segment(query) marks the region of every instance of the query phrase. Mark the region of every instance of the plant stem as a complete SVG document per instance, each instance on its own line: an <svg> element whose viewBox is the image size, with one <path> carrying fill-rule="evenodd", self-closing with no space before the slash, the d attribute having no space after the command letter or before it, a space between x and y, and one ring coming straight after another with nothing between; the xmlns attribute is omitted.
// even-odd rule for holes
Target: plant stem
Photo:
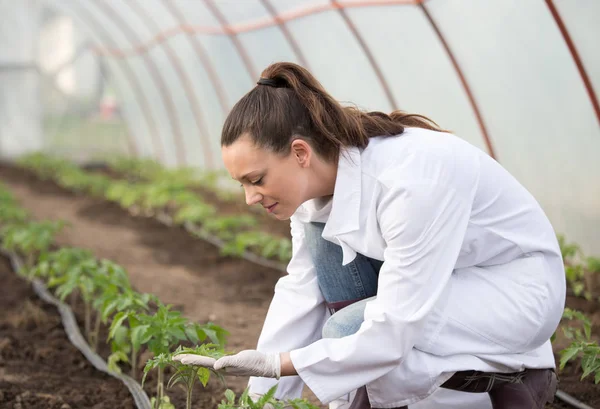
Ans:
<svg viewBox="0 0 600 409"><path fill-rule="evenodd" d="M157 384L156 397L155 404L156 402L156 408L154 409L159 409L162 397L162 368L159 367L158 370Z"/></svg>
<svg viewBox="0 0 600 409"><path fill-rule="evenodd" d="M192 381L188 383L188 385L186 397L186 409L191 409L192 407L192 396L194 383L193 381L194 377L193 373L191 377Z"/></svg>
<svg viewBox="0 0 600 409"><path fill-rule="evenodd" d="M130 362L131 360L131 377L134 379L136 379L136 375L137 359L137 351L132 347L131 357Z"/></svg>
<svg viewBox="0 0 600 409"><path fill-rule="evenodd" d="M93 337L93 351L97 351L98 347L99 334L100 330L101 320L101 313L99 310L96 315L94 328Z"/></svg>
<svg viewBox="0 0 600 409"><path fill-rule="evenodd" d="M91 334L91 309L89 303L90 302L85 301L84 303L85 307L84 311L84 326L86 335L88 342L91 342L90 338Z"/></svg>

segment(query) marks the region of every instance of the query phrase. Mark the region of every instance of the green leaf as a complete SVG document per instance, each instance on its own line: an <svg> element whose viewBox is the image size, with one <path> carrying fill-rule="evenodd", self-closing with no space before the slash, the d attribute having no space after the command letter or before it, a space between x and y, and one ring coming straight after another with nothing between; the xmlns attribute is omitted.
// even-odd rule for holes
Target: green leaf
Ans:
<svg viewBox="0 0 600 409"><path fill-rule="evenodd" d="M134 350L138 351L143 344L148 341L150 337L145 334L149 327L149 325L138 325L131 329L131 339Z"/></svg>
<svg viewBox="0 0 600 409"><path fill-rule="evenodd" d="M125 353L121 351L119 351L112 353L108 358L107 365L108 363L108 369L114 372L119 374L122 372L121 369L118 364L120 362L124 362L128 363L130 361Z"/></svg>
<svg viewBox="0 0 600 409"><path fill-rule="evenodd" d="M581 350L580 346L576 344L572 344L572 345L565 349L561 351L560 368L562 370L568 361L575 357Z"/></svg>
<svg viewBox="0 0 600 409"><path fill-rule="evenodd" d="M190 372L188 368L183 367L178 369L176 373L171 377L167 385L167 388L171 388L174 385L178 383L186 380L186 372Z"/></svg>
<svg viewBox="0 0 600 409"><path fill-rule="evenodd" d="M228 389L225 392L225 396L226 398L228 403L233 405L234 403L235 405L235 394L232 390Z"/></svg>
<svg viewBox="0 0 600 409"><path fill-rule="evenodd" d="M267 391L257 402L258 407L263 408L265 404L269 402L274 396L276 392L278 385L276 384Z"/></svg>
<svg viewBox="0 0 600 409"><path fill-rule="evenodd" d="M247 386L243 392L239 399L240 404L241 403L246 403L249 398L249 389Z"/></svg>
<svg viewBox="0 0 600 409"><path fill-rule="evenodd" d="M197 372L197 374L198 378L204 387L206 387L208 382L210 378L210 370L206 368L200 367Z"/></svg>
<svg viewBox="0 0 600 409"><path fill-rule="evenodd" d="M127 317L129 315L124 312L118 312L114 317L109 330L109 334L107 340L109 340L114 337L116 332L119 327L123 325L123 323Z"/></svg>

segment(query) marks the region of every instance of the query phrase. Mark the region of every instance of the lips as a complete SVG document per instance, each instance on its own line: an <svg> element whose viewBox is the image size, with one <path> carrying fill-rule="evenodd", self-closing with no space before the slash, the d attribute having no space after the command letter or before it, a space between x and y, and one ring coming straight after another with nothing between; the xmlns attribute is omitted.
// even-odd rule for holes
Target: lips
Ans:
<svg viewBox="0 0 600 409"><path fill-rule="evenodd" d="M278 203L278 202L275 203L269 206L263 206L267 211L267 212L271 213L275 207Z"/></svg>

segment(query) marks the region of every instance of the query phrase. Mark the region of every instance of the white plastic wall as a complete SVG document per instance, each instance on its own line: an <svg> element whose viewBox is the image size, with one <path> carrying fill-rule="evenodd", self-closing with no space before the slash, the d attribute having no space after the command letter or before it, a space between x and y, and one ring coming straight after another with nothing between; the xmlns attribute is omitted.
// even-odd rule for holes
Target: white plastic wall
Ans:
<svg viewBox="0 0 600 409"><path fill-rule="evenodd" d="M11 158L25 153L42 149L43 145L43 139L41 131L41 114L39 92L39 77L36 70L38 45L39 21L41 8L37 0L24 0L17 2L10 0L0 0L0 152L0 158Z"/></svg>
<svg viewBox="0 0 600 409"><path fill-rule="evenodd" d="M284 60L305 64L337 99L368 109L387 111L398 109L425 114L483 150L492 154L536 196L559 232L581 245L587 254L600 254L600 160L600 112L594 109L593 100L600 92L600 24L600 3L596 0L523 1L519 0L427 0L340 1L318 0L86 0L48 0L47 4L74 22L78 32L94 45L89 54L106 63L136 154L156 158L171 166L221 167L219 140L223 119L236 101L253 86L261 71L272 62ZM31 120L20 127L33 127L37 117L35 103L23 108ZM581 62L580 68L558 25L561 20ZM7 16L16 13L13 2L0 0L8 11L0 18L3 33ZM581 71L589 77L591 88L586 86ZM2 35L2 42L14 41L13 36ZM32 74L20 73L20 81L30 78ZM29 10L32 1L18 3ZM1 119L0 129L5 130L7 119ZM6 118L7 109L0 107L0 115ZM558 19L552 14L550 5L556 8ZM28 30L21 24L11 30Z"/></svg>

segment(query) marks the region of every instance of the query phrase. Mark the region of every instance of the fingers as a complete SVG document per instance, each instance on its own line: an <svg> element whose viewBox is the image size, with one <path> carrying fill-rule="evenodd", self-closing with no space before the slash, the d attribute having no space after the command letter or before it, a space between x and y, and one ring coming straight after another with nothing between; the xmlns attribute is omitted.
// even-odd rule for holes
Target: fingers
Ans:
<svg viewBox="0 0 600 409"><path fill-rule="evenodd" d="M216 371L220 370L224 368L232 365L237 360L233 359L236 356L225 356L215 361L214 366L213 366Z"/></svg>
<svg viewBox="0 0 600 409"><path fill-rule="evenodd" d="M214 358L193 354L179 354L171 358L175 361L178 361L185 365L192 365L204 367L208 368L212 368L216 361Z"/></svg>

